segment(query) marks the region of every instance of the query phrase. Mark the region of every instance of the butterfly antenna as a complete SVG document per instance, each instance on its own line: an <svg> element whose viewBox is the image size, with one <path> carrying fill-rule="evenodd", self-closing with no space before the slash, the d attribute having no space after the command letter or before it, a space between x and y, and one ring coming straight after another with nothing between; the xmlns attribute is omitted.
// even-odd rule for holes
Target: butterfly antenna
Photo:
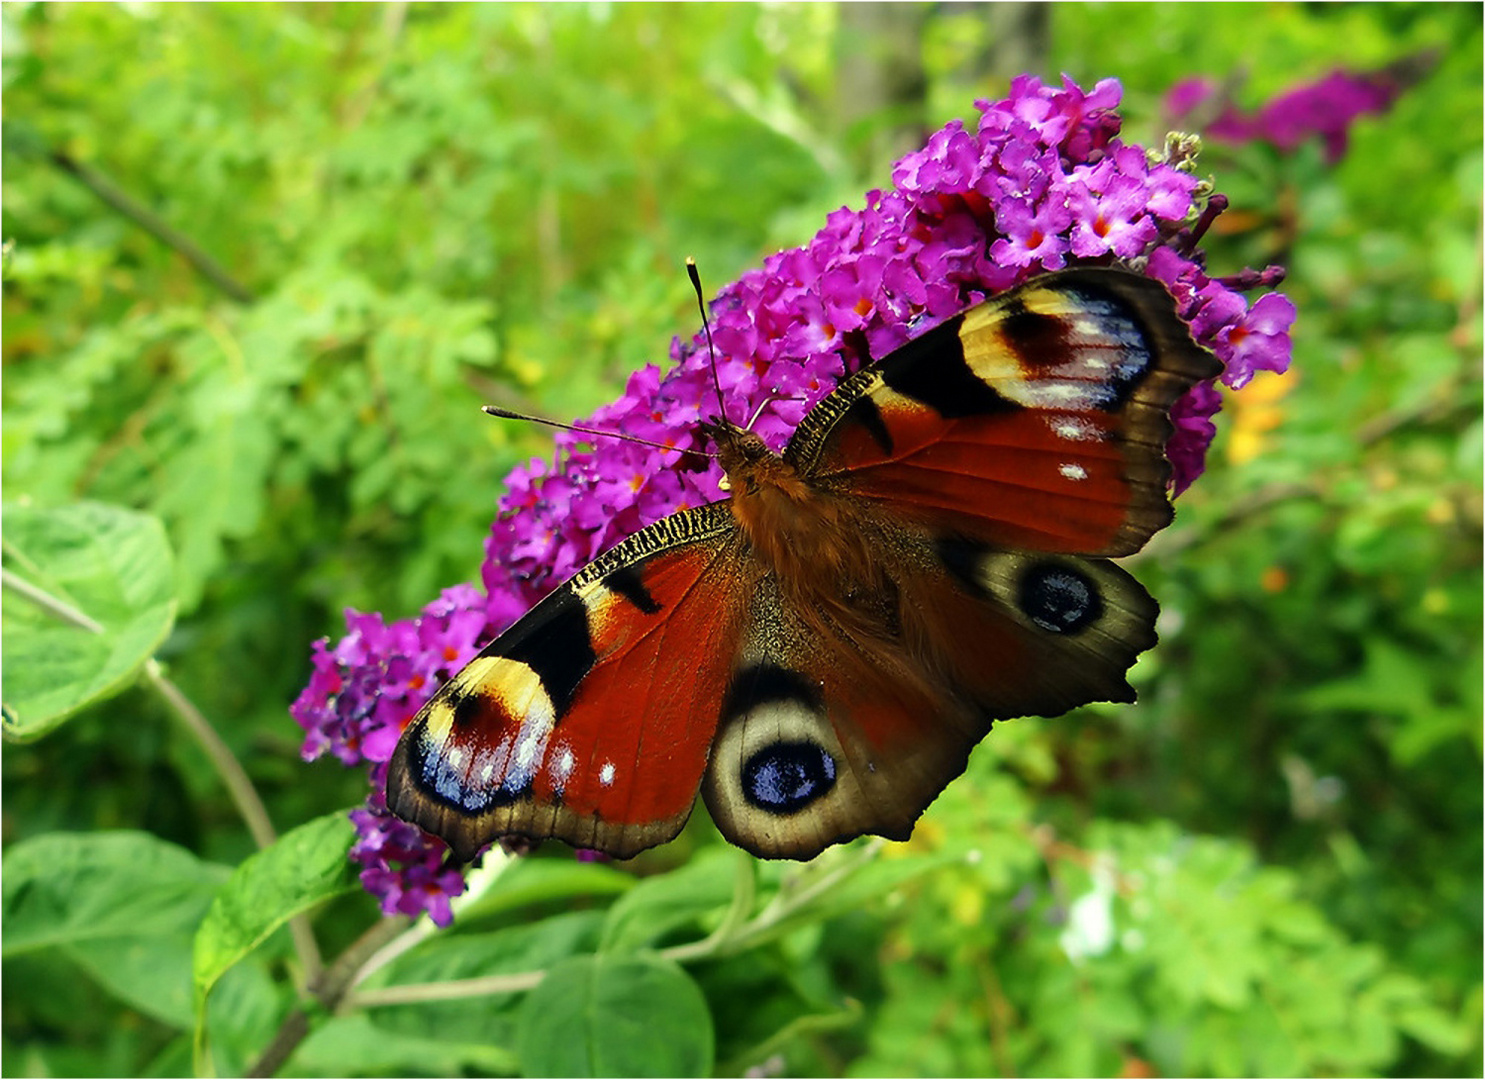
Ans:
<svg viewBox="0 0 1485 1080"><path fill-rule="evenodd" d="M793 400L797 401L805 399L800 395L774 395L767 398L760 403L745 427L745 430L751 431L764 410L770 405L776 402Z"/></svg>
<svg viewBox="0 0 1485 1080"><path fill-rule="evenodd" d="M697 449L659 443L620 432L602 430L553 420L529 414L525 414L493 405L483 405L482 411L492 416L534 423L587 435L618 439L666 451L681 453L692 453L707 457L716 457L715 453Z"/></svg>
<svg viewBox="0 0 1485 1080"><path fill-rule="evenodd" d="M719 408L719 419L725 426L728 422L723 399L720 388L720 379L717 367L716 356L711 334L698 270L694 258L688 256L686 260L687 272L694 289L703 322L703 327L708 346L715 391Z"/></svg>

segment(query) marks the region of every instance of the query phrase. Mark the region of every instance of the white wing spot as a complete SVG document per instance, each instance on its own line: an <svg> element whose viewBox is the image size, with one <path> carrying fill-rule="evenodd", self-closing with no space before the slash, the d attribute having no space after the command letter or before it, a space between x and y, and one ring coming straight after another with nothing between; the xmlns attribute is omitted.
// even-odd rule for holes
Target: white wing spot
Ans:
<svg viewBox="0 0 1485 1080"><path fill-rule="evenodd" d="M570 747L563 746L553 766L553 772L558 781L564 781L570 776L575 764L575 758Z"/></svg>
<svg viewBox="0 0 1485 1080"><path fill-rule="evenodd" d="M1032 396L1042 402L1050 403L1061 401L1077 401L1083 398L1086 392L1085 388L1071 382L1048 382L1035 385Z"/></svg>
<svg viewBox="0 0 1485 1080"><path fill-rule="evenodd" d="M616 771L614 764L611 762L605 762L601 768L599 774L600 783L605 786L610 786L614 782Z"/></svg>
<svg viewBox="0 0 1485 1080"><path fill-rule="evenodd" d="M1090 441L1099 441L1102 437L1098 429L1085 421L1069 417L1049 418L1049 423L1053 431L1058 437L1071 441L1079 442Z"/></svg>
<svg viewBox="0 0 1485 1080"><path fill-rule="evenodd" d="M447 760L450 767L456 769L460 767L464 759L464 751L457 747L450 749L447 755Z"/></svg>
<svg viewBox="0 0 1485 1080"><path fill-rule="evenodd" d="M1068 480L1079 481L1087 479L1088 474L1086 469L1079 465L1071 463L1066 463L1059 466L1059 473Z"/></svg>

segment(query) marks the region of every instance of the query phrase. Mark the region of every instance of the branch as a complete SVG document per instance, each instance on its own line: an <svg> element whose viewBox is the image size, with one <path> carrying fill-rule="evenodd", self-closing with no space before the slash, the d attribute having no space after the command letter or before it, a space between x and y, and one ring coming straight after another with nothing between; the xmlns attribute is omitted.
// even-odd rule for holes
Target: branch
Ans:
<svg viewBox="0 0 1485 1080"><path fill-rule="evenodd" d="M145 679L163 699L208 756L225 785L232 800L260 849L270 847L278 839L268 812L251 780L230 748L201 713L176 685L165 676L159 662L152 657L143 666ZM299 913L288 921L296 952L304 969L306 984L312 984L320 975L324 963L307 915Z"/></svg>
<svg viewBox="0 0 1485 1080"><path fill-rule="evenodd" d="M46 150L46 157L60 169L73 177L106 204L139 226L158 240L184 257L193 267L233 300L244 305L253 303L254 295L227 272L225 268L188 237L181 233L98 171L60 150Z"/></svg>
<svg viewBox="0 0 1485 1080"><path fill-rule="evenodd" d="M1186 550L1206 543L1217 537L1226 536L1249 519L1277 505L1293 501L1321 498L1323 489L1319 483L1275 482L1233 500L1220 519L1199 529L1168 530L1154 536L1136 556L1139 561L1168 559Z"/></svg>
<svg viewBox="0 0 1485 1080"><path fill-rule="evenodd" d="M199 743L224 781L230 795L247 825L258 847L265 848L273 844L277 837L264 805L232 751L211 726L204 716L173 682L166 677L158 662L151 657L143 666L145 679L164 700L183 725Z"/></svg>
<svg viewBox="0 0 1485 1080"><path fill-rule="evenodd" d="M58 598L34 585L5 568L0 568L0 584L22 596L37 607L61 621L96 634L104 633L104 627L90 617Z"/></svg>
<svg viewBox="0 0 1485 1080"><path fill-rule="evenodd" d="M386 917L374 924L318 977L310 982L308 990L317 1003L316 1013L321 1007L333 1013L354 982L362 965L394 938L403 933L412 921L406 916ZM285 1019L272 1041L245 1075L249 1077L269 1077L275 1074L309 1033L310 1008L302 1006L297 1008Z"/></svg>
<svg viewBox="0 0 1485 1080"><path fill-rule="evenodd" d="M755 882L752 862L742 861L736 875L733 900L718 930L699 941L658 949L658 955L682 965L716 956L730 955L754 946L818 897L835 889L840 882L876 858L884 845L876 840L855 850L814 880L795 891L781 890L758 915L749 920L745 917L754 897ZM404 984L353 992L344 1001L346 1008L355 1008L459 999L525 991L536 987L546 975L546 968L432 983Z"/></svg>

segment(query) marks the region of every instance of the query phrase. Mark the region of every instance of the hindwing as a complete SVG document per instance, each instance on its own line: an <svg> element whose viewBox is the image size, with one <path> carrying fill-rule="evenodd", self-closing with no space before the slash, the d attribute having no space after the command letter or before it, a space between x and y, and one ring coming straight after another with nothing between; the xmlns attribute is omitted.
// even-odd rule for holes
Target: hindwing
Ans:
<svg viewBox="0 0 1485 1080"><path fill-rule="evenodd" d="M965 766L970 752L997 719L1028 715L1056 715L1094 700L1133 701L1125 674L1140 652L1154 644L1155 603L1132 577L1106 560L1008 551L965 540L944 541L863 521L858 526L875 534L893 610L871 635L790 602L771 579L753 594L739 657L728 684L702 792L712 817L728 839L759 856L804 859L837 842L865 833L905 840L922 811Z"/></svg>

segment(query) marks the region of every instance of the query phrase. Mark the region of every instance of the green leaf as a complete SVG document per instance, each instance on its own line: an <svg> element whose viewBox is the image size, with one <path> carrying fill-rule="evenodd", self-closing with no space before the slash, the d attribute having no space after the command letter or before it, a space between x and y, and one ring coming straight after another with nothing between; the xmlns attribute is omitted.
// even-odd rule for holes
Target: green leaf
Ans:
<svg viewBox="0 0 1485 1080"><path fill-rule="evenodd" d="M518 1062L514 1051L485 1041L450 1039L442 1029L430 1028L426 1034L409 1034L381 1027L365 1014L334 1017L314 1030L296 1050L285 1072L291 1075L315 1075L337 1077L363 1075L505 1075L517 1073Z"/></svg>
<svg viewBox="0 0 1485 1080"><path fill-rule="evenodd" d="M93 621L99 630L72 625L13 588L6 588L0 611L7 654L3 672L4 730L7 737L26 740L45 735L75 713L126 688L169 633L175 614L172 554L161 523L154 517L106 504L84 502L51 510L10 504L4 508L4 542L7 572Z"/></svg>
<svg viewBox="0 0 1485 1080"><path fill-rule="evenodd" d="M270 949L264 949L228 970L212 991L208 1005L205 1029L211 1036L211 1066L204 1068L204 1058L197 1058L196 1075L242 1076L272 1039L296 998L294 986L283 976L283 963L274 963ZM203 1039L203 1030L198 1026L195 1038Z"/></svg>
<svg viewBox="0 0 1485 1080"><path fill-rule="evenodd" d="M370 985L436 982L538 970L551 967L575 954L591 952L596 945L603 912L594 911L567 911L536 921L484 933L454 932L434 935L409 952L397 958L372 977ZM417 1006L402 1006L403 1011Z"/></svg>
<svg viewBox="0 0 1485 1080"><path fill-rule="evenodd" d="M228 869L201 861L187 851L146 833L121 831L86 834L48 834L13 846L5 854L3 864L3 951L6 956L55 945L90 947L99 941L173 935L200 922Z"/></svg>
<svg viewBox="0 0 1485 1080"><path fill-rule="evenodd" d="M691 862L668 873L643 880L618 899L610 910L604 930L602 949L607 952L621 952L651 945L681 927L699 926L708 916L726 909L735 883L734 863L741 855L733 850L713 849L699 855Z"/></svg>
<svg viewBox="0 0 1485 1080"><path fill-rule="evenodd" d="M525 1076L702 1076L710 1074L714 1056L713 1022L699 987L679 966L652 953L619 956L608 954L573 958L554 968L527 998L516 1051Z"/></svg>
<svg viewBox="0 0 1485 1080"><path fill-rule="evenodd" d="M436 934L371 977L369 986L442 982L458 979L545 971L576 955L590 954L597 946L603 911L569 911L535 922L528 922L487 933L469 933L457 928L451 933ZM415 1037L434 1030L443 1039L454 1044L489 1043L513 1048L520 1025L520 1013L527 989L508 993L378 1008L373 1016L381 1029ZM458 1069L435 1069L442 1073L455 1073ZM465 922L462 912L457 923Z"/></svg>
<svg viewBox="0 0 1485 1080"><path fill-rule="evenodd" d="M67 946L64 950L68 957L115 997L142 1013L180 1030L190 1030L193 1018L191 987L192 932L184 931L174 934L146 937L123 937L91 940L84 946Z"/></svg>
<svg viewBox="0 0 1485 1080"><path fill-rule="evenodd" d="M568 857L563 859L531 858L517 860L502 872L490 889L460 910L460 925L467 926L474 922L535 905L568 902L580 897L600 899L624 894L635 887L637 880L632 874L602 863L580 863Z"/></svg>
<svg viewBox="0 0 1485 1080"><path fill-rule="evenodd" d="M344 812L337 812L302 825L242 863L218 892L195 937L193 961L193 978L199 1018L207 995L220 976L295 915L323 901L353 890L358 884L347 854L355 829Z"/></svg>

